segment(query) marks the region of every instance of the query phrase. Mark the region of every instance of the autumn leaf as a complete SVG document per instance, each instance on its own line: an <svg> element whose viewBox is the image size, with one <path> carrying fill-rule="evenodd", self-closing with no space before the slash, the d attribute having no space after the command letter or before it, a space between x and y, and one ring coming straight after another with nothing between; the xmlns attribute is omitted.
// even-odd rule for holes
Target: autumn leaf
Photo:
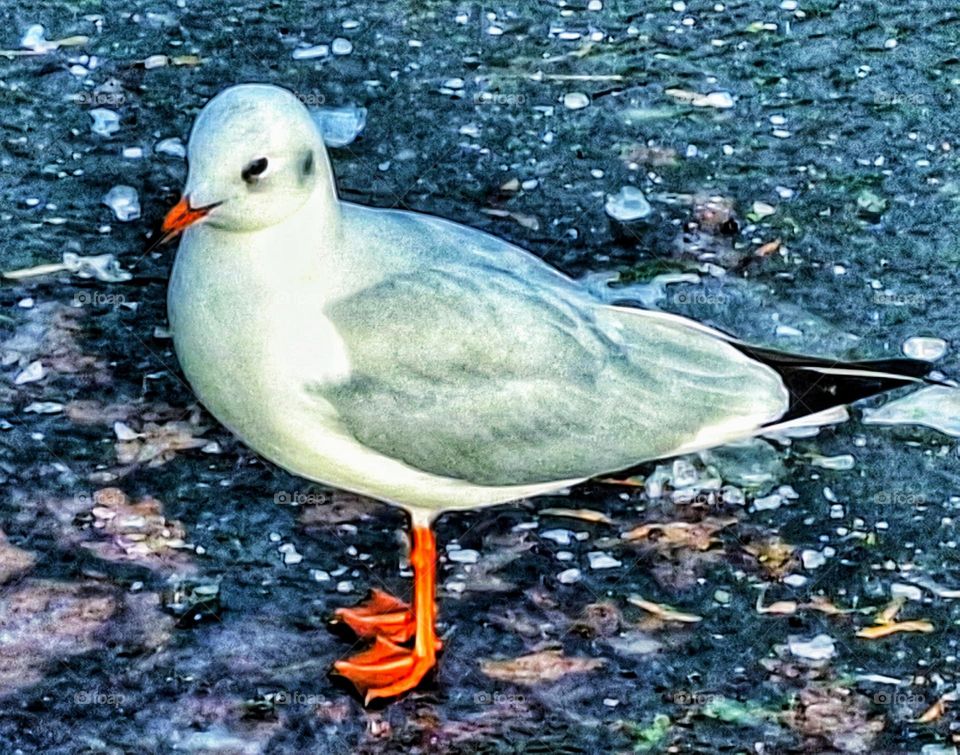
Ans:
<svg viewBox="0 0 960 755"><path fill-rule="evenodd" d="M540 516L551 516L565 518L571 518L592 523L599 523L611 525L615 523L610 518L601 512L589 509L546 508L538 512Z"/></svg>
<svg viewBox="0 0 960 755"><path fill-rule="evenodd" d="M763 569L769 574L774 577L780 578L793 569L795 562L795 547L776 537L772 537L744 547L745 552L754 557Z"/></svg>
<svg viewBox="0 0 960 755"><path fill-rule="evenodd" d="M552 683L568 675L592 671L603 665L604 659L564 656L561 650L546 650L507 660L481 660L481 669L487 676L500 681L529 686L545 683Z"/></svg>
<svg viewBox="0 0 960 755"><path fill-rule="evenodd" d="M137 432L125 424L119 422L114 425L118 441L115 445L118 461L122 464L145 464L150 467L160 466L173 459L177 452L204 447L211 441L198 437L209 428L199 425L199 417L195 414L189 421L172 421L161 424L150 422L145 423L141 431Z"/></svg>
<svg viewBox="0 0 960 755"><path fill-rule="evenodd" d="M912 621L893 622L864 628L857 632L856 636L861 638L870 639L877 639L886 637L893 634L907 632L932 633L935 629L933 624L928 621L922 620L916 620Z"/></svg>
<svg viewBox="0 0 960 755"><path fill-rule="evenodd" d="M698 615L681 612L669 606L648 601L637 595L632 595L627 598L629 603L641 608L657 617L666 621L671 621L683 623L696 623L702 621L702 617Z"/></svg>
<svg viewBox="0 0 960 755"><path fill-rule="evenodd" d="M11 545L8 541L4 532L0 531L0 584L6 583L12 578L21 574L34 565L35 559L31 553Z"/></svg>
<svg viewBox="0 0 960 755"><path fill-rule="evenodd" d="M685 548L702 551L708 550L718 540L713 536L720 530L735 523L738 519L732 518L718 519L709 517L701 522L695 523L682 522L654 523L644 524L620 535L622 539L628 541L651 540L659 549L666 550L676 548Z"/></svg>
<svg viewBox="0 0 960 755"><path fill-rule="evenodd" d="M120 488L105 488L95 492L86 520L98 537L90 542L84 542L83 546L92 551L105 560L116 561L132 561L149 565L156 565L173 561L179 569L189 568L189 561L182 550L190 548L185 541L186 533L181 524L164 516L161 502L149 496L133 503ZM78 520L84 521L82 514Z"/></svg>

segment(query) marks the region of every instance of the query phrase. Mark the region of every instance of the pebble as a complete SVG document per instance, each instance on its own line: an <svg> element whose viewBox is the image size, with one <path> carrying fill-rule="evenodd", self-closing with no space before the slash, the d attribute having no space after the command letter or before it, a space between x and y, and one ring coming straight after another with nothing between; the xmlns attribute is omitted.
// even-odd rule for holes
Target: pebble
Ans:
<svg viewBox="0 0 960 755"><path fill-rule="evenodd" d="M836 655L836 647L833 638L825 634L820 634L808 640L795 636L790 636L788 640L788 647L791 653L796 657L814 661L828 660Z"/></svg>
<svg viewBox="0 0 960 755"><path fill-rule="evenodd" d="M326 582L331 580L331 576L328 571L317 569L311 569L310 572L311 577L314 581L321 582Z"/></svg>
<svg viewBox="0 0 960 755"><path fill-rule="evenodd" d="M823 566L826 562L826 558L824 554L818 551L809 549L801 551L801 561L805 569L809 570L813 570Z"/></svg>
<svg viewBox="0 0 960 755"><path fill-rule="evenodd" d="M45 37L45 28L39 24L34 24L28 27L21 39L20 44L20 48L40 52L46 52L55 48Z"/></svg>
<svg viewBox="0 0 960 755"><path fill-rule="evenodd" d="M597 570L604 569L614 568L622 566L622 562L603 552L590 552L587 554L591 569Z"/></svg>
<svg viewBox="0 0 960 755"><path fill-rule="evenodd" d="M168 64L169 59L166 55L160 54L153 54L144 59L143 66L145 70L149 70L164 67Z"/></svg>
<svg viewBox="0 0 960 755"><path fill-rule="evenodd" d="M918 601L922 600L922 590L917 586L909 584L895 582L891 584L890 593L892 598L904 598L909 600Z"/></svg>
<svg viewBox="0 0 960 755"><path fill-rule="evenodd" d="M122 222L128 222L138 219L142 213L137 192L133 187L125 185L116 185L102 197L102 203L111 209L118 220Z"/></svg>
<svg viewBox="0 0 960 755"><path fill-rule="evenodd" d="M122 151L122 157L126 159L141 159L143 156L143 149L140 147L125 147Z"/></svg>
<svg viewBox="0 0 960 755"><path fill-rule="evenodd" d="M814 466L825 469L845 471L853 469L856 463L855 457L850 454L844 454L831 457L824 457L820 456L813 458L811 462Z"/></svg>
<svg viewBox="0 0 960 755"><path fill-rule="evenodd" d="M474 564L478 562L479 558L479 554L476 550L468 549L459 549L455 550L449 550L447 553L448 560L458 563L467 564Z"/></svg>
<svg viewBox="0 0 960 755"><path fill-rule="evenodd" d="M308 47L295 49L292 54L293 59L298 60L313 59L328 56L330 51L329 45L324 44L321 44Z"/></svg>
<svg viewBox="0 0 960 755"><path fill-rule="evenodd" d="M562 584L573 584L580 581L581 577L581 571L576 568L571 568L559 573L557 576L558 581Z"/></svg>
<svg viewBox="0 0 960 755"><path fill-rule="evenodd" d="M612 218L621 222L632 222L646 218L651 214L652 208L642 191L632 186L625 186L616 194L607 196L605 211Z"/></svg>
<svg viewBox="0 0 960 755"><path fill-rule="evenodd" d="M41 380L45 376L46 372L41 361L37 360L28 365L15 377L14 382L17 386Z"/></svg>
<svg viewBox="0 0 960 755"><path fill-rule="evenodd" d="M578 110L588 107L590 103L590 99L585 93L579 92L572 92L564 95L563 99L563 103L565 107L571 110Z"/></svg>
<svg viewBox="0 0 960 755"><path fill-rule="evenodd" d="M119 114L106 108L96 108L89 111L89 114L93 120L91 127L93 133L101 136L108 137L120 130L120 118Z"/></svg>
<svg viewBox="0 0 960 755"><path fill-rule="evenodd" d="M154 148L155 153L168 155L180 158L185 158L187 153L186 148L182 141L179 137L171 137L160 140Z"/></svg>
<svg viewBox="0 0 960 755"><path fill-rule="evenodd" d="M56 402L43 401L41 402L33 402L27 405L24 409L24 413L51 414L59 413L64 409L64 405Z"/></svg>
<svg viewBox="0 0 960 755"><path fill-rule="evenodd" d="M337 592L346 594L347 593L353 592L354 588L353 582L348 580L344 580L337 583L336 588Z"/></svg>
<svg viewBox="0 0 960 755"><path fill-rule="evenodd" d="M602 10L603 6L601 0L590 0L587 5L587 11L598 11Z"/></svg>
<svg viewBox="0 0 960 755"><path fill-rule="evenodd" d="M350 40L340 37L333 40L330 47L331 52L335 55L342 56L350 54L353 50L353 44Z"/></svg>
<svg viewBox="0 0 960 755"><path fill-rule="evenodd" d="M279 546L278 551L281 553L284 564L289 565L294 565L299 563L303 560L303 556L297 552L295 546L289 543Z"/></svg>
<svg viewBox="0 0 960 755"><path fill-rule="evenodd" d="M753 507L755 511L773 510L777 509L783 504L783 497L777 493L770 494L771 495L755 499L753 503Z"/></svg>
<svg viewBox="0 0 960 755"><path fill-rule="evenodd" d="M776 213L776 208L767 203L759 201L755 201L752 206L752 213L759 219L761 219L772 215Z"/></svg>
<svg viewBox="0 0 960 755"><path fill-rule="evenodd" d="M706 95L699 96L692 100L692 104L697 107L710 107L718 109L729 109L734 107L735 102L733 97L729 92L723 91L710 92Z"/></svg>
<svg viewBox="0 0 960 755"><path fill-rule="evenodd" d="M926 361L936 361L945 355L948 345L944 339L932 337L915 336L909 338L903 343L902 348L903 353L908 357Z"/></svg>
<svg viewBox="0 0 960 755"><path fill-rule="evenodd" d="M806 576L798 574L791 574L784 577L782 581L788 586L798 588L803 586L808 582L808 578Z"/></svg>
<svg viewBox="0 0 960 755"><path fill-rule="evenodd" d="M544 539L550 540L561 546L570 545L573 532L563 529L551 529L540 532L540 537Z"/></svg>

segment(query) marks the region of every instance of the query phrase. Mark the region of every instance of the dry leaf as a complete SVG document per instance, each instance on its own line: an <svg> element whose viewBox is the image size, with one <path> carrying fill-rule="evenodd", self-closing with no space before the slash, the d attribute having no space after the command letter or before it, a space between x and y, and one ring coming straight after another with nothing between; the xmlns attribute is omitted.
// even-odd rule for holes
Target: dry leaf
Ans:
<svg viewBox="0 0 960 755"><path fill-rule="evenodd" d="M554 682L569 674L589 672L603 665L604 659L564 656L561 650L547 650L507 660L481 660L481 670L488 676L500 681L530 686L542 683Z"/></svg>
<svg viewBox="0 0 960 755"><path fill-rule="evenodd" d="M795 547L775 537L743 547L745 551L754 557L765 571L772 576L779 578L791 571L795 561L794 555Z"/></svg>
<svg viewBox="0 0 960 755"><path fill-rule="evenodd" d="M153 422L145 423L138 437L123 436L128 440L119 440L115 445L118 461L122 464L146 464L151 467L159 466L174 458L177 452L206 446L211 441L197 437L209 429L199 424L199 419L196 415L189 421L171 421L160 425Z"/></svg>
<svg viewBox="0 0 960 755"><path fill-rule="evenodd" d="M625 541L650 540L655 541L656 546L663 549L678 548L688 548L705 552L718 540L713 536L719 531L737 522L736 518L719 519L708 517L701 522L695 523L682 522L654 523L642 525L620 535Z"/></svg>
<svg viewBox="0 0 960 755"><path fill-rule="evenodd" d="M932 723L938 721L946 713L947 703L956 701L957 697L957 692L950 692L941 697L917 719L917 723Z"/></svg>
<svg viewBox="0 0 960 755"><path fill-rule="evenodd" d="M825 684L809 685L799 691L794 706L784 714L784 722L801 735L818 741L809 743L801 750L812 752L822 752L825 748L818 746L820 740L827 742L838 752L861 753L875 752L872 746L877 734L884 729L884 720L879 717L870 718L868 699L847 688Z"/></svg>
<svg viewBox="0 0 960 755"><path fill-rule="evenodd" d="M540 229L540 221L534 216L500 209L490 208L483 208L482 212L489 215L500 218L509 218L514 220L525 228L536 231Z"/></svg>
<svg viewBox="0 0 960 755"><path fill-rule="evenodd" d="M539 516L551 516L577 519L593 523L599 523L611 525L615 523L611 519L604 514L595 510L585 509L549 508L539 511Z"/></svg>
<svg viewBox="0 0 960 755"><path fill-rule="evenodd" d="M648 601L637 595L632 595L627 598L628 602L649 612L658 618L668 621L674 621L684 623L696 623L702 621L702 617L694 614L683 613L669 606Z"/></svg>
<svg viewBox="0 0 960 755"><path fill-rule="evenodd" d="M0 584L7 582L12 578L21 574L33 566L35 562L33 555L29 552L16 547L9 543L5 534L0 530Z"/></svg>
<svg viewBox="0 0 960 755"><path fill-rule="evenodd" d="M796 613L799 607L797 601L777 601L767 606L763 606L762 602L763 596L762 594L758 598L756 605L757 612L761 614L788 615L792 615Z"/></svg>
<svg viewBox="0 0 960 755"><path fill-rule="evenodd" d="M179 522L166 519L162 511L162 503L151 497L145 497L134 503L119 488L105 488L95 492L89 513L93 530L101 536L97 539L82 545L107 561L133 561L149 565L176 561L179 568L188 568L189 562L185 554L178 553L179 549L189 547L185 542L186 532Z"/></svg>
<svg viewBox="0 0 960 755"><path fill-rule="evenodd" d="M585 636L598 637L609 637L615 635L621 628L623 624L623 617L617 605L611 602L606 601L588 604L584 607L581 618L572 624L572 628Z"/></svg>
<svg viewBox="0 0 960 755"><path fill-rule="evenodd" d="M754 254L759 257L767 257L776 252L780 249L782 242L780 238L766 243L757 248Z"/></svg>
<svg viewBox="0 0 960 755"><path fill-rule="evenodd" d="M856 636L861 638L870 639L879 639L896 633L909 632L931 633L935 630L932 623L922 620L914 620L916 621L893 622L864 628L857 632Z"/></svg>
<svg viewBox="0 0 960 755"><path fill-rule="evenodd" d="M890 601L884 608L875 618L875 623L880 624L888 624L895 621L896 617L907 600L903 597L897 597Z"/></svg>

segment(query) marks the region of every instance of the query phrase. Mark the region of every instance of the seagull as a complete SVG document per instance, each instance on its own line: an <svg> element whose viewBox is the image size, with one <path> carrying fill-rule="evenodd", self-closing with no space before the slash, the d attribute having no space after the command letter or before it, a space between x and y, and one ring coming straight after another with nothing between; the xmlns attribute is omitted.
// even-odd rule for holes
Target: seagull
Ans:
<svg viewBox="0 0 960 755"><path fill-rule="evenodd" d="M213 416L256 453L297 476L399 506L409 514L414 585L412 605L378 589L356 607L338 609L336 617L370 645L356 655L335 662L334 671L351 681L367 703L411 691L435 668L442 643L436 632L436 542L431 523L444 511L478 508L555 491L646 462L701 450L798 424L835 421L845 405L883 391L925 381L932 365L907 358L847 363L756 347L688 318L598 300L590 290L516 245L468 226L418 212L372 208L340 200L321 132L307 109L292 92L274 85L242 84L225 89L205 104L193 126L188 145L188 175L182 197L165 217L153 245L180 237L168 291L168 314L179 364L194 393Z"/></svg>

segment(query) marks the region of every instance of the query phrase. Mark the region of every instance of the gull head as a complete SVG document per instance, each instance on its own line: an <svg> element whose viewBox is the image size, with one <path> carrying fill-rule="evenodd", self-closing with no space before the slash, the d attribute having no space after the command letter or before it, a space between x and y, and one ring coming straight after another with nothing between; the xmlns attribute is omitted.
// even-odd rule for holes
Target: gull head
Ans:
<svg viewBox="0 0 960 755"><path fill-rule="evenodd" d="M174 238L189 226L201 221L211 226L230 231L254 231L278 224L296 212L322 187L324 201L336 202L332 174L319 128L302 102L290 91L277 86L261 84L244 84L231 87L219 93L204 106L194 124L188 144L189 171L182 198L166 217L155 245Z"/></svg>

